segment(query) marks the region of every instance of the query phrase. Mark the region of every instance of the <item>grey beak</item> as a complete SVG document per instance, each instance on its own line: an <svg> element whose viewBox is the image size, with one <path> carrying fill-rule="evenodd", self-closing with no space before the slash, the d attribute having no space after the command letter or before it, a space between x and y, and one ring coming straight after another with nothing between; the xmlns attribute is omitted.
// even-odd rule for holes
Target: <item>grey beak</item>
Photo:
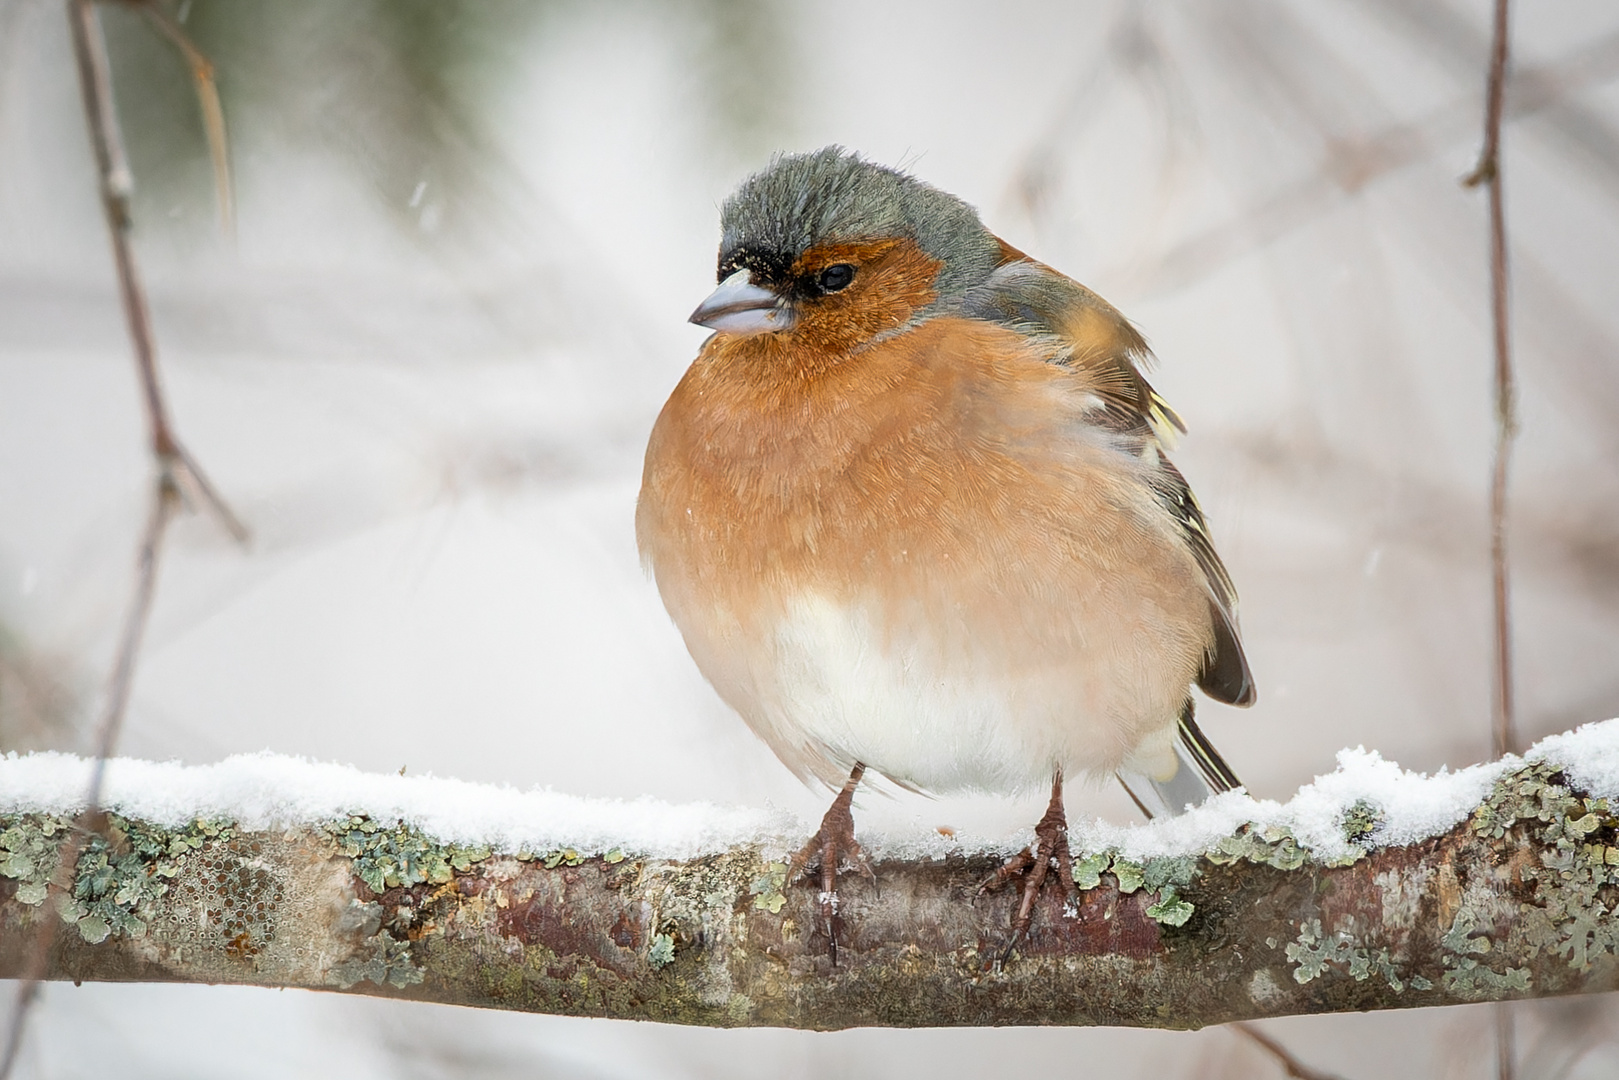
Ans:
<svg viewBox="0 0 1619 1080"><path fill-rule="evenodd" d="M795 320L793 313L776 293L752 284L749 270L741 269L726 278L690 316L689 322L721 332L744 336L791 328Z"/></svg>

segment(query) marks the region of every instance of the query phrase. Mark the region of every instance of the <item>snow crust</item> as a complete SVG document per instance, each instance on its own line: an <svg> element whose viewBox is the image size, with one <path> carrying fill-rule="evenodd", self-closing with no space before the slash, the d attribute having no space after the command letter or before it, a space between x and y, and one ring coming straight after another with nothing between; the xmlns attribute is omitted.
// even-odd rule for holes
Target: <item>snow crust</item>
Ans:
<svg viewBox="0 0 1619 1080"><path fill-rule="evenodd" d="M326 822L361 812L387 824L405 820L440 841L468 845L487 844L499 852L573 850L594 855L615 848L678 859L741 844L771 842L797 825L791 817L770 811L695 803L676 805L649 799L627 800L582 798L545 790L529 791L440 777L366 773L353 767L264 752L232 756L215 764L194 766L117 758L108 764L102 805L124 816L175 826L201 816L229 819L252 831ZM91 761L65 753L37 753L0 757L0 814L33 810L68 815L83 809Z"/></svg>
<svg viewBox="0 0 1619 1080"><path fill-rule="evenodd" d="M1587 724L1568 733L1551 737L1541 742L1526 755L1531 761L1545 761L1562 769L1570 780L1591 796L1612 799L1619 798L1619 730L1619 720L1611 720L1604 723Z"/></svg>
<svg viewBox="0 0 1619 1080"><path fill-rule="evenodd" d="M108 765L104 806L122 815L174 826L200 816L230 819L251 830L314 824L362 811L382 822L408 821L439 840L467 845L486 844L501 852L567 849L594 855L618 847L628 853L676 859L756 843L769 853L782 854L802 841L807 825L780 811L693 804L582 798L544 790L524 791L445 778L364 773L353 767L261 752L198 766L117 758ZM1592 796L1619 798L1619 718L1546 738L1523 756L1430 775L1409 772L1364 747L1339 752L1337 769L1305 786L1286 804L1252 798L1242 791L1224 793L1184 815L1128 827L1099 821L1070 823L1076 852L1113 848L1132 860L1198 853L1247 824L1288 829L1300 845L1325 859L1351 852L1343 833L1344 815L1358 803L1369 803L1381 814L1376 846L1399 846L1446 832L1468 816L1502 774L1533 760L1555 764ZM38 753L0 757L0 813L40 811L66 815L81 811L91 762L70 754ZM872 853L900 858L935 857L965 850L1015 850L1028 838L945 837L932 832L866 837Z"/></svg>

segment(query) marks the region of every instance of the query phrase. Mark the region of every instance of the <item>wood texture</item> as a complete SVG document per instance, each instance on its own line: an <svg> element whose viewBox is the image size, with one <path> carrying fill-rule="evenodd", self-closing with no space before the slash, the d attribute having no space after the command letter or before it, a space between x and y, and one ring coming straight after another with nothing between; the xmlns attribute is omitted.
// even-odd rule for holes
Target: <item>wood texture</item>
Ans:
<svg viewBox="0 0 1619 1080"><path fill-rule="evenodd" d="M987 852L927 861L876 861L878 889L855 877L842 883L839 964L834 968L816 926L814 888L782 885L782 866L745 847L674 863L613 852L587 858L566 850L519 858L438 846L411 830L362 820L264 835L213 825L175 832L111 818L86 847L72 884L77 896L49 954L49 979L207 982L338 990L482 1007L720 1026L764 1025L822 1029L857 1026L1118 1025L1182 1028L1280 1015L1440 1005L1619 989L1618 931L1610 913L1619 892L1619 838L1606 803L1568 791L1552 767L1535 764L1508 775L1474 816L1446 834L1414 845L1372 850L1349 865L1323 866L1278 834L1233 836L1201 858L1138 865L1076 858L1085 887L1067 914L1054 887L1043 894L1029 938L1001 965L1015 898L973 895L1000 858ZM0 876L0 978L17 974L40 919L58 920L63 874L40 904L37 868L31 903L14 854ZM44 819L30 815L1 820L0 846L17 853ZM1376 813L1345 825L1375 838Z"/></svg>

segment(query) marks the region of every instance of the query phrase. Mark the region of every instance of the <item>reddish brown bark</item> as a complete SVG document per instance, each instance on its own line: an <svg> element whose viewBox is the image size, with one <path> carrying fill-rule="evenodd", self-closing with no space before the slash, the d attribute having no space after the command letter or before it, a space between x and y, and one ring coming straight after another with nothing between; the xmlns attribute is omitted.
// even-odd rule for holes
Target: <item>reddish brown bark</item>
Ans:
<svg viewBox="0 0 1619 1080"><path fill-rule="evenodd" d="M1326 866L1259 844L1196 861L1193 879L1175 890L1193 909L1182 925L1170 925L1150 883L1126 894L1109 872L1066 913L1059 888L1043 890L1027 937L1003 965L1016 898L974 895L1001 860L990 853L916 862L877 861L878 888L855 876L841 879L839 961L832 965L812 885L780 886L782 867L745 848L680 862L641 859L484 857L443 881L371 891L322 829L217 838L167 864L173 875L142 936L114 933L96 945L65 924L50 955L49 978L222 982L332 989L485 1007L721 1026L770 1025L797 1027L1095 1024L1185 1028L1278 1015L1437 1005L1619 989L1614 908L1619 838L1604 803L1586 802L1542 766L1509 776L1486 809L1441 838L1371 852L1351 865ZM14 881L0 879L0 977L17 973L34 926L55 904L24 905Z"/></svg>

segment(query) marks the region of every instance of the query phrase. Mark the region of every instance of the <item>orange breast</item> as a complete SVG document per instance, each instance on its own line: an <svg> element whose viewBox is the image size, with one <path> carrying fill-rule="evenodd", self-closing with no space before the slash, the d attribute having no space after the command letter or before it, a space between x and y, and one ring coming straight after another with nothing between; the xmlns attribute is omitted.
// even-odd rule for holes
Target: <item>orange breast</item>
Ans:
<svg viewBox="0 0 1619 1080"><path fill-rule="evenodd" d="M667 402L650 440L637 518L638 541L674 619L703 672L791 767L832 778L862 753L860 726L877 731L894 718L844 715L830 675L813 670L815 645L783 645L783 633L808 603L856 616L870 638L850 663L872 665L869 677L941 695L902 723L949 727L953 700L970 701L971 723L940 738L1005 729L996 775L1023 768L1036 780L1057 764L1071 771L1109 769L1172 722L1209 638L1207 596L1196 565L1142 481L1140 467L1084 419L1095 402L1081 372L1044 363L1013 331L978 321L941 318L829 365L804 363L780 337L712 338ZM918 786L957 786L938 766L875 761L867 764ZM916 756L903 742L929 738L920 730L870 743L897 759Z"/></svg>

